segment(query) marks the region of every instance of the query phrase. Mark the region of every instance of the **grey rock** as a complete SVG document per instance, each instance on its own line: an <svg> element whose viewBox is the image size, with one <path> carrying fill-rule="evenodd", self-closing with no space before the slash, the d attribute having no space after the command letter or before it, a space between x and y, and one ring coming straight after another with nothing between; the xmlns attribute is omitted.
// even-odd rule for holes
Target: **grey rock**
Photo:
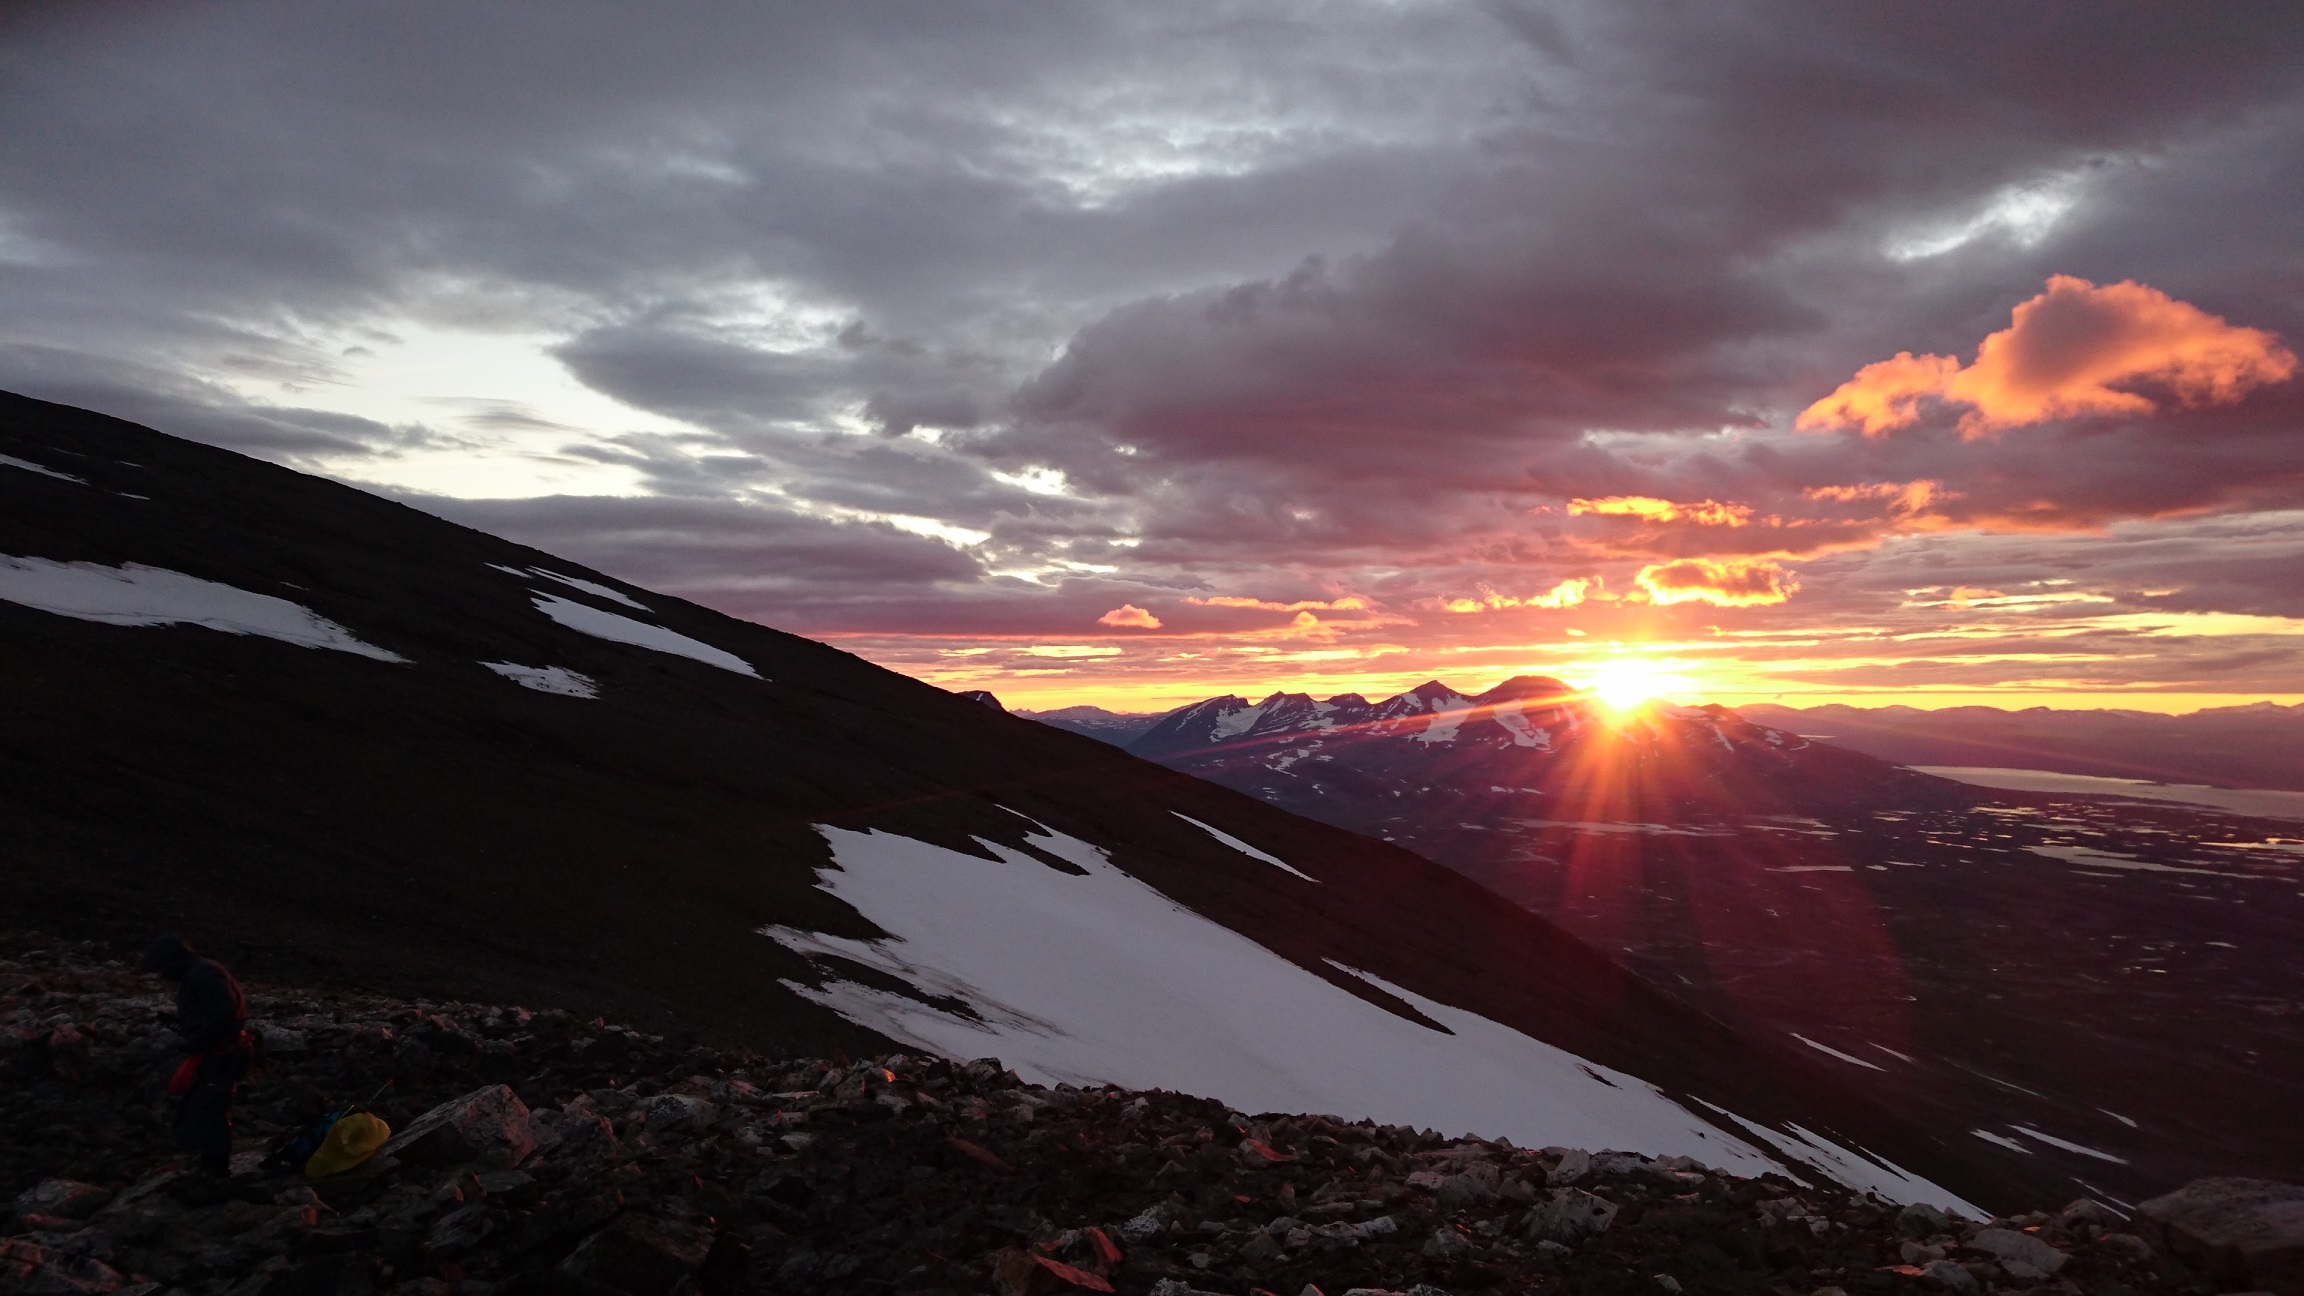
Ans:
<svg viewBox="0 0 2304 1296"><path fill-rule="evenodd" d="M1973 1294L1981 1289L1976 1277L1964 1266L1950 1259L1939 1259L1922 1267L1921 1279L1931 1285L1954 1293Z"/></svg>
<svg viewBox="0 0 2304 1296"><path fill-rule="evenodd" d="M1910 1240L1904 1240L1899 1246L1899 1257L1903 1263L1913 1265L1923 1265L1944 1258L1945 1252L1941 1246L1926 1245Z"/></svg>
<svg viewBox="0 0 2304 1296"><path fill-rule="evenodd" d="M1579 1149L1559 1148L1546 1148L1546 1154L1559 1154L1558 1164L1547 1175L1548 1185L1557 1187L1576 1183L1592 1170L1592 1159L1589 1153Z"/></svg>
<svg viewBox="0 0 2304 1296"><path fill-rule="evenodd" d="M22 1239L0 1239L0 1289L34 1296L106 1296L121 1292L126 1283L122 1275L97 1259L71 1255Z"/></svg>
<svg viewBox="0 0 2304 1296"><path fill-rule="evenodd" d="M707 1129L718 1119L717 1106L704 1098L685 1094L660 1094L643 1101L638 1107L641 1119L647 1131L660 1135L670 1133Z"/></svg>
<svg viewBox="0 0 2304 1296"><path fill-rule="evenodd" d="M60 1178L49 1178L41 1181L18 1196L13 1203L12 1213L17 1216L36 1214L75 1220L87 1220L110 1202L114 1195L110 1190L91 1184Z"/></svg>
<svg viewBox="0 0 2304 1296"><path fill-rule="evenodd" d="M1525 1231L1530 1238L1568 1242L1584 1236L1605 1233L1618 1212L1617 1204L1575 1187L1554 1190L1551 1199L1530 1210Z"/></svg>
<svg viewBox="0 0 2304 1296"><path fill-rule="evenodd" d="M1472 1243L1450 1227L1443 1226L1436 1229L1421 1249L1421 1254L1428 1258L1449 1259L1467 1256L1475 1250Z"/></svg>
<svg viewBox="0 0 2304 1296"><path fill-rule="evenodd" d="M302 1056L311 1050L306 1032L267 1022L250 1022L249 1030L260 1037L268 1053L287 1057Z"/></svg>
<svg viewBox="0 0 2304 1296"><path fill-rule="evenodd" d="M1495 1177L1493 1167L1484 1166L1480 1169L1488 1171L1488 1183L1484 1184L1480 1177L1470 1174L1455 1174L1444 1177L1436 1196L1437 1205L1443 1213L1452 1213L1488 1199L1492 1196L1491 1186Z"/></svg>
<svg viewBox="0 0 2304 1296"><path fill-rule="evenodd" d="M1906 1237L1922 1238L1950 1232L1952 1228L1952 1220L1948 1214L1935 1206L1922 1203L1913 1203L1902 1208L1897 1217L1898 1231Z"/></svg>
<svg viewBox="0 0 2304 1296"><path fill-rule="evenodd" d="M696 1227L677 1221L628 1215L619 1217L581 1243L559 1266L564 1273L634 1296L667 1296L694 1274L709 1253L711 1237Z"/></svg>
<svg viewBox="0 0 2304 1296"><path fill-rule="evenodd" d="M2257 1288L2289 1296L2304 1296L2304 1186L2241 1178L2198 1179L2173 1192L2138 1204L2134 1221L2145 1238L2161 1249L2210 1275L2227 1288Z"/></svg>
<svg viewBox="0 0 2304 1296"><path fill-rule="evenodd" d="M485 1204L475 1202L450 1212L436 1221L426 1233L423 1246L436 1258L446 1260L455 1258L471 1250L495 1230Z"/></svg>
<svg viewBox="0 0 2304 1296"><path fill-rule="evenodd" d="M2068 1259L2067 1255L2034 1235L2003 1228L1987 1228L1979 1231L1966 1245L1991 1255L2015 1276L2022 1278L2045 1277L2061 1269Z"/></svg>
<svg viewBox="0 0 2304 1296"><path fill-rule="evenodd" d="M2154 1254L2150 1245L2141 1237L2133 1233L2110 1231L2097 1236L2094 1245L2100 1250L2110 1254L2124 1263L2142 1263L2150 1261Z"/></svg>
<svg viewBox="0 0 2304 1296"><path fill-rule="evenodd" d="M386 1144L382 1152L410 1165L439 1167L484 1162L510 1167L526 1159L536 1148L529 1111L508 1085L489 1086L435 1107L418 1118Z"/></svg>

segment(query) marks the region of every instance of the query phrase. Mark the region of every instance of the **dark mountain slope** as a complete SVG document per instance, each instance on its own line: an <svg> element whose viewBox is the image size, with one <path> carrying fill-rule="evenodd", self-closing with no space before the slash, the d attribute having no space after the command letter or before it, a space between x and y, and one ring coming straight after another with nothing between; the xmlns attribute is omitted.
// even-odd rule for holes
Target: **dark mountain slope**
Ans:
<svg viewBox="0 0 2304 1296"><path fill-rule="evenodd" d="M122 626L0 601L0 815L9 826L0 889L19 921L106 937L182 925L258 971L378 989L523 999L682 1025L723 1039L819 1049L876 1047L863 1030L795 992L836 980L907 994L901 979L834 959L805 959L755 932L769 924L867 941L885 934L817 883L833 861L817 823L894 833L979 858L1025 854L1073 871L1022 816L1104 850L1123 873L1360 999L1408 1010L1343 966L1781 1130L1793 1122L1883 1155L1983 1204L2037 1198L2059 1181L2052 1168L2003 1170L1960 1131L1914 1129L1782 1048L1741 1037L1618 968L1528 912L1427 861L902 677L820 644L714 614L354 490L82 411L0 396L0 514L1 576L14 581L157 581L132 563L291 602L398 661L184 624ZM764 678L567 628L608 618L739 658ZM598 686L591 700L520 687L483 663L574 671ZM1316 876L1319 886L1255 862L1178 816L1188 815Z"/></svg>

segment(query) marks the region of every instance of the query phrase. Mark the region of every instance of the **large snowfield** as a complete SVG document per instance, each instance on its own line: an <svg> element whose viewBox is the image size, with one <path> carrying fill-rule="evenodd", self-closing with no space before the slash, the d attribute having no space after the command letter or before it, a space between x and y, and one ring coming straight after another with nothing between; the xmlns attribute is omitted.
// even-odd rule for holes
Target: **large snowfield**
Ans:
<svg viewBox="0 0 2304 1296"><path fill-rule="evenodd" d="M0 555L0 599L64 616L122 626L196 625L230 634L261 636L303 646L350 652L388 662L406 662L402 656L359 640L351 631L292 601L133 562L115 568L89 563Z"/></svg>
<svg viewBox="0 0 2304 1296"><path fill-rule="evenodd" d="M1784 1135L1732 1117L1714 1124L1634 1076L1601 1067L1500 1024L1334 964L1446 1027L1437 1031L1345 991L1243 936L1181 906L1115 866L1094 845L1042 829L1033 843L1085 871L1072 875L991 842L992 861L893 834L822 827L837 862L818 881L891 937L863 941L780 926L761 933L804 955L840 957L899 978L926 997L965 1003L977 1019L831 974L820 987L786 982L794 991L888 1037L958 1060L994 1055L1034 1082L1169 1089L1215 1097L1243 1111L1313 1112L1547 1145L1684 1155L1734 1173L1821 1171L1899 1201L1928 1201L1981 1219L1986 1215L1935 1184L1811 1136ZM1737 1124L1806 1164L1773 1158L1730 1130Z"/></svg>

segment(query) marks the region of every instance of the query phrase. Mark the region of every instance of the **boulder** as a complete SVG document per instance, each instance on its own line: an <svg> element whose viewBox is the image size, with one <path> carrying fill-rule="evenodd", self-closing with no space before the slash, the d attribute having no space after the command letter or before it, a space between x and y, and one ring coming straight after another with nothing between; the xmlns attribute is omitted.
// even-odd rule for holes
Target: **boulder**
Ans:
<svg viewBox="0 0 2304 1296"><path fill-rule="evenodd" d="M1965 1266L1948 1259L1940 1259L1923 1266L1920 1272L1921 1279L1931 1286L1950 1292L1962 1294L1972 1294L1980 1291L1980 1284L1974 1275Z"/></svg>
<svg viewBox="0 0 2304 1296"><path fill-rule="evenodd" d="M1436 1229L1421 1249L1421 1254L1427 1258L1444 1259L1454 1259L1466 1256L1473 1252L1474 1246L1453 1228L1444 1225Z"/></svg>
<svg viewBox="0 0 2304 1296"><path fill-rule="evenodd" d="M509 1086L495 1084L430 1109L385 1145L382 1154L414 1166L442 1167L481 1162L510 1167L523 1161L536 1149L529 1111Z"/></svg>
<svg viewBox="0 0 2304 1296"><path fill-rule="evenodd" d="M1989 1228L1978 1231L1965 1245L1990 1254L2014 1277L2025 1279L2039 1279L2055 1273L2067 1262L2066 1254L2032 1234L2004 1228Z"/></svg>
<svg viewBox="0 0 2304 1296"><path fill-rule="evenodd" d="M583 1241L559 1266L564 1274L632 1296L668 1296L701 1268L711 1249L711 1234L679 1221L625 1214Z"/></svg>
<svg viewBox="0 0 2304 1296"><path fill-rule="evenodd" d="M55 1249L21 1239L0 1239L0 1291L38 1294L42 1296L103 1296L120 1291L126 1283L122 1275L94 1258L67 1255Z"/></svg>
<svg viewBox="0 0 2304 1296"><path fill-rule="evenodd" d="M92 1216L112 1199L114 1193L99 1186L60 1178L48 1178L16 1197L11 1212L18 1217L39 1215L71 1220L85 1220Z"/></svg>
<svg viewBox="0 0 2304 1296"><path fill-rule="evenodd" d="M1584 1236L1605 1233L1619 1210L1616 1204L1594 1194L1576 1188L1563 1188L1554 1191L1549 1200L1531 1210L1527 1218L1526 1232L1530 1238L1569 1242Z"/></svg>
<svg viewBox="0 0 2304 1296"><path fill-rule="evenodd" d="M2304 1186L2241 1178L2206 1178L2137 1205L2135 1219L2138 1230L2159 1249L2207 1273L2228 1288L2251 1288L2293 1296L2304 1296Z"/></svg>
<svg viewBox="0 0 2304 1296"><path fill-rule="evenodd" d="M689 1094L665 1093L645 1100L638 1106L644 1126L649 1132L661 1135L674 1132L708 1129L718 1118L718 1107L706 1099Z"/></svg>

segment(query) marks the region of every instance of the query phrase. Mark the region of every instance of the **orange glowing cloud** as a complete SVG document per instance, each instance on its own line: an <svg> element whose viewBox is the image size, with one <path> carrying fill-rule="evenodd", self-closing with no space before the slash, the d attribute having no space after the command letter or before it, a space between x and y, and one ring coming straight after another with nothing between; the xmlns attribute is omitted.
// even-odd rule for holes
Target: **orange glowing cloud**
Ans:
<svg viewBox="0 0 2304 1296"><path fill-rule="evenodd" d="M1864 367L1852 379L1802 412L1795 425L1803 429L1857 427L1867 436L1880 436L1916 422L1924 399L1970 406L1958 425L1964 439L2051 420L2098 414L2150 414L2158 408L2152 400L2127 388L2140 384L2167 388L2184 405L2230 404L2255 387L2289 380L2297 371L2297 358L2270 332L2236 325L2132 280L2100 287L2083 279L2061 275L2050 278L2043 293L2015 307L2010 327L1984 338L1974 363L1965 367L1953 356L1903 354Z"/></svg>
<svg viewBox="0 0 2304 1296"><path fill-rule="evenodd" d="M1302 601L1283 603L1236 596L1217 596L1208 598L1188 597L1185 602L1198 606L1203 606L1283 612L1324 611L1365 611L1371 606L1368 601L1358 596L1347 596L1330 601Z"/></svg>
<svg viewBox="0 0 2304 1296"><path fill-rule="evenodd" d="M1722 503L1708 499L1694 503L1683 503L1645 496L1613 496L1593 499L1580 498L1571 500L1569 506L1570 515L1627 516L1654 523L1684 521L1703 526L1745 526L1751 519L1753 509L1748 505Z"/></svg>
<svg viewBox="0 0 2304 1296"><path fill-rule="evenodd" d="M1654 604L1702 602L1724 607L1737 607L1782 604L1800 587L1796 575L1772 560L1753 558L1688 558L1646 566L1635 576L1635 582Z"/></svg>
<svg viewBox="0 0 2304 1296"><path fill-rule="evenodd" d="M1812 500L1841 503L1854 503L1862 501L1882 501L1890 514L1908 515L1920 512L1935 501L1960 498L1960 493L1944 491L1940 482L1930 479L1918 479L1907 482L1889 482L1815 487L1804 490L1802 496Z"/></svg>
<svg viewBox="0 0 2304 1296"><path fill-rule="evenodd" d="M1578 606L1587 600L1594 581L1586 579L1568 579L1561 582L1548 591L1524 598L1516 598L1485 589L1480 598L1449 597L1441 601L1442 609L1450 613L1465 614L1514 608L1535 608L1558 609Z"/></svg>
<svg viewBox="0 0 2304 1296"><path fill-rule="evenodd" d="M1159 629L1163 624L1159 618L1149 611L1131 604L1125 604L1098 617L1098 624L1116 628L1132 628Z"/></svg>

